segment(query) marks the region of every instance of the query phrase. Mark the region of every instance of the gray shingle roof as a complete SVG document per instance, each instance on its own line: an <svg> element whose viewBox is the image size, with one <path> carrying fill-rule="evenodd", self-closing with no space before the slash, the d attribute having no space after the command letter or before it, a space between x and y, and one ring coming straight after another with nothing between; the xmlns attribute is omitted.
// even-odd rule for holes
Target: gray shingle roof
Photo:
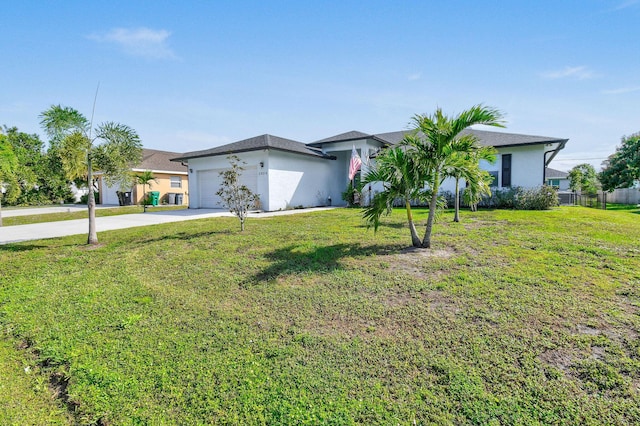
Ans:
<svg viewBox="0 0 640 426"><path fill-rule="evenodd" d="M539 136L482 130L468 129L462 133L470 133L476 136L482 145L497 147L504 147L522 145L543 144L561 142L566 142L567 139ZM315 142L309 145L317 145L329 142L338 142L358 139L369 138L376 139L386 144L393 145L398 143L403 139L405 135L412 132L412 130L399 131L367 135L361 132L354 131L341 134Z"/></svg>
<svg viewBox="0 0 640 426"><path fill-rule="evenodd" d="M344 141L354 140L366 138L372 135L357 131L354 130L337 135L320 140L309 144L309 145L313 145L331 142Z"/></svg>
<svg viewBox="0 0 640 426"><path fill-rule="evenodd" d="M550 168L546 167L548 168L545 168L545 175L546 179L550 179L552 178L556 179L561 178L568 178L569 173L562 171L557 170Z"/></svg>
<svg viewBox="0 0 640 426"><path fill-rule="evenodd" d="M330 159L336 158L323 153L318 149L308 146L303 143L288 139L266 134L258 136L205 150L189 152L179 155L171 161L180 161L195 158L224 155L266 149L271 149L289 152L316 157Z"/></svg>
<svg viewBox="0 0 640 426"><path fill-rule="evenodd" d="M184 172L186 173L187 169L179 163L170 160L180 155L180 153L163 151L144 148L143 151L142 162L133 169L151 170L154 171L165 171Z"/></svg>

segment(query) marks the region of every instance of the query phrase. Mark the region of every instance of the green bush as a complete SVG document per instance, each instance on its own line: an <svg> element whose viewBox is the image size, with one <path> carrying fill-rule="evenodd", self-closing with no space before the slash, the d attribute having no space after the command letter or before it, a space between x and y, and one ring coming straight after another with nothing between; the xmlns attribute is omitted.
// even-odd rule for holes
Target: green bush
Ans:
<svg viewBox="0 0 640 426"><path fill-rule="evenodd" d="M517 194L521 187L510 187L501 189L493 188L491 196L486 196L479 204L480 207L492 208L501 209L511 209L515 208L515 202Z"/></svg>
<svg viewBox="0 0 640 426"><path fill-rule="evenodd" d="M80 199L80 204L87 204L88 202L88 194L83 194ZM96 203L99 203L99 193L100 192L96 191L94 192L94 196Z"/></svg>
<svg viewBox="0 0 640 426"><path fill-rule="evenodd" d="M544 185L539 187L528 189L520 187L516 187L497 189L493 189L491 196L485 197L479 204L480 207L503 209L532 210L545 210L559 205L559 200L557 190L550 186Z"/></svg>
<svg viewBox="0 0 640 426"><path fill-rule="evenodd" d="M540 187L532 189L527 189L519 188L515 200L515 208L519 210L546 210L559 205L559 200L557 190L550 186L544 185Z"/></svg>

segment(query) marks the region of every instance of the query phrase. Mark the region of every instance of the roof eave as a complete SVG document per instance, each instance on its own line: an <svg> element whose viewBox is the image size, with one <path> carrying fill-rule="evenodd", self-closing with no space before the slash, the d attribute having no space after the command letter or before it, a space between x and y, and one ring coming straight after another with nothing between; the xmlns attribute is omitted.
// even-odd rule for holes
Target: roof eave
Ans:
<svg viewBox="0 0 640 426"><path fill-rule="evenodd" d="M547 161L545 165L546 166L548 166L558 153L559 151L563 149L568 141L568 139L561 139L563 140L559 140L556 142L560 142L558 146L554 151L553 149L553 153Z"/></svg>
<svg viewBox="0 0 640 426"><path fill-rule="evenodd" d="M199 155L179 157L179 158L172 159L169 161L188 161L189 159L211 157L218 156L235 154L240 153L257 151L266 150L273 150L292 153L295 154L310 156L315 158L335 160L336 158L335 156L327 155L320 155L312 153L311 152L307 153L275 147L259 147L255 148L238 149L216 153L199 154Z"/></svg>

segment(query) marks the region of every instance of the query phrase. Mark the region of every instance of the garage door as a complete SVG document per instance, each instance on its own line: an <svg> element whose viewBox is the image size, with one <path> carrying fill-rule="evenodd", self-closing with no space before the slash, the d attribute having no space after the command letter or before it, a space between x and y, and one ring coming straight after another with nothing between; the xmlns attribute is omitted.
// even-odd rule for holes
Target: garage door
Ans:
<svg viewBox="0 0 640 426"><path fill-rule="evenodd" d="M210 170L204 170L198 171L199 200L201 208L223 208L221 198L215 193L220 189L222 180L219 173L225 169L214 169ZM252 192L257 193L257 166L249 167L245 166L240 178L241 183L247 186Z"/></svg>

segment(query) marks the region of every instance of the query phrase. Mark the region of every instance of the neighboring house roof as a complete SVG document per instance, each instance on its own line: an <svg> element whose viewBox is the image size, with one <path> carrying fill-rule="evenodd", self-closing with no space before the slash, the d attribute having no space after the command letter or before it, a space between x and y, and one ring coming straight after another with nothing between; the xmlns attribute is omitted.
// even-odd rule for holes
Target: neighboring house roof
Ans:
<svg viewBox="0 0 640 426"><path fill-rule="evenodd" d="M545 179L568 179L568 177L569 173L562 171L557 170L550 168L546 167L548 168L545 168Z"/></svg>
<svg viewBox="0 0 640 426"><path fill-rule="evenodd" d="M325 154L318 149L308 146L303 143L288 139L266 134L205 150L188 152L171 159L175 162L196 158L233 154L237 153L267 149L277 150L316 157L330 159L335 159L335 157Z"/></svg>
<svg viewBox="0 0 640 426"><path fill-rule="evenodd" d="M178 153L149 149L143 149L142 163L132 169L137 170L149 170L157 172L175 172L186 173L187 171L186 167L179 163L170 160L182 154Z"/></svg>

